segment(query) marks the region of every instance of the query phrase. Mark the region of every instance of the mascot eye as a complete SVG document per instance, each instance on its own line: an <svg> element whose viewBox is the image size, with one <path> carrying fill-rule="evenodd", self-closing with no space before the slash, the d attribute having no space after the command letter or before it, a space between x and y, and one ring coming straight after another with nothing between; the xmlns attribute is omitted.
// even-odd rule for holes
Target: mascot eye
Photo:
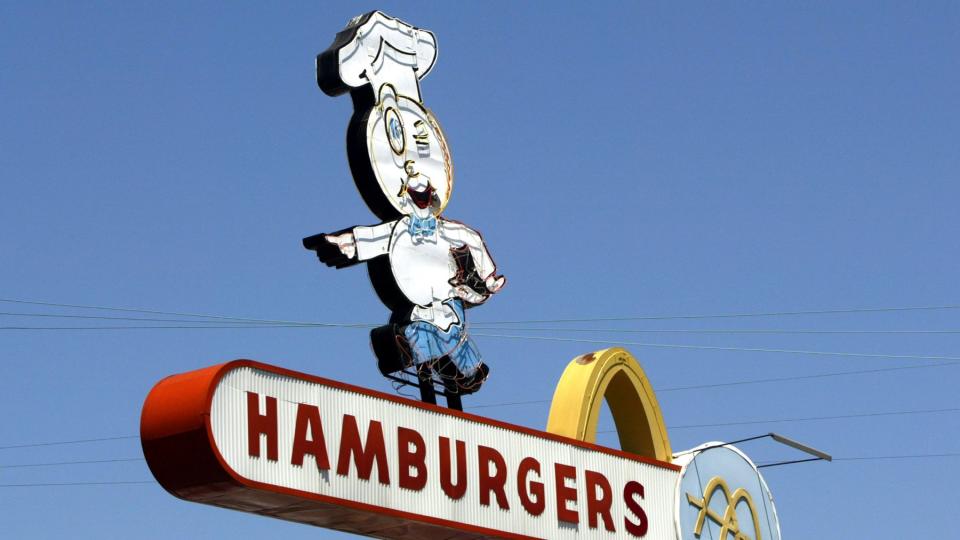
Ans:
<svg viewBox="0 0 960 540"><path fill-rule="evenodd" d="M386 109L384 116L384 125L388 141L392 151L398 155L403 155L406 141L405 137L404 128L400 115L395 108L391 107Z"/></svg>
<svg viewBox="0 0 960 540"><path fill-rule="evenodd" d="M417 133L413 135L414 140L418 146L429 146L429 133L426 124L421 120L417 120L414 124Z"/></svg>

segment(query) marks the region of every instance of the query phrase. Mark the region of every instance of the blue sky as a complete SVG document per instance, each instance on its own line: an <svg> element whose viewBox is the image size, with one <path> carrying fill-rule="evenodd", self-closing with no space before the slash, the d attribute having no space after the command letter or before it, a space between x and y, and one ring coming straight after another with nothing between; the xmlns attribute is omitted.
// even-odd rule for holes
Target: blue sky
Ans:
<svg viewBox="0 0 960 540"><path fill-rule="evenodd" d="M0 4L0 298L274 319L378 323L388 318L361 269L325 269L299 245L302 236L376 221L356 192L346 163L344 134L352 108L348 97L328 98L315 86L313 61L351 16L376 8L437 33L441 55L422 87L424 99L445 127L456 168L455 190L445 215L480 229L509 284L491 303L470 313L473 322L950 305L960 304L957 171L960 166L960 7L950 3L737 4L587 3L578 6L500 3L168 3L20 3ZM364 330L263 328L190 330L1 330L0 446L137 434L141 401L163 376L242 356L381 390L391 390L375 371ZM952 534L957 457L840 461L767 470L787 538L940 538ZM0 489L3 529L12 537L170 537L282 535L286 538L346 537L338 533L182 502L153 484ZM566 324L592 331L475 330L485 333L687 345L960 357L958 334L772 334L612 333L605 330L960 330L960 312L950 309L877 313ZM668 426L957 408L956 366L659 393ZM959 453L958 413L944 413L671 429L675 449L777 431L842 457ZM628 344L658 388L926 364L925 360L661 348ZM604 345L581 342L477 337L493 376L467 406L548 399L568 359ZM134 462L0 469L0 484L149 480L145 464ZM139 457L137 440L0 450L0 465ZM543 428L548 402L475 409L500 420ZM0 326L94 326L106 322L1 315ZM743 448L759 461L795 458L786 448L757 443ZM3 313L80 314L84 311L1 303Z"/></svg>

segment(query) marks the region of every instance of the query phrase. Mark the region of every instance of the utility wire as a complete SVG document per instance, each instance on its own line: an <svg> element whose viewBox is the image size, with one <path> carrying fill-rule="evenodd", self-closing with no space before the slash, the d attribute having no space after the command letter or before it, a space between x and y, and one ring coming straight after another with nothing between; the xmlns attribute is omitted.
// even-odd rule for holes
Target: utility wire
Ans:
<svg viewBox="0 0 960 540"><path fill-rule="evenodd" d="M260 329L337 327L342 328L369 329L375 325L345 324L299 325L290 325L272 324L268 325L240 324L238 325L208 325L204 326L182 325L168 325L156 326L152 325L120 326L0 326L0 330L17 331L85 331L145 330L184 329L197 329L201 330L218 329Z"/></svg>
<svg viewBox="0 0 960 540"><path fill-rule="evenodd" d="M839 462L870 461L895 460L920 459L925 459L955 457L960 457L960 453L934 453L930 454L918 454L898 455L876 456L861 456L833 457L831 461L834 463ZM788 462L765 462L756 464L758 468L764 468L773 465L800 463L811 461L823 461L817 457L810 459L805 459Z"/></svg>
<svg viewBox="0 0 960 540"><path fill-rule="evenodd" d="M139 485L156 484L155 481L146 480L144 481L116 481L40 483L0 484L0 488L48 487L85 486L128 485ZM875 456L861 456L833 457L832 462L878 461L889 460L926 459L960 457L960 453L938 453L934 454L917 454L897 455ZM768 463L762 463L757 466L762 467L768 465Z"/></svg>
<svg viewBox="0 0 960 540"><path fill-rule="evenodd" d="M754 420L719 423L668 426L669 430L756 424L769 423L785 423L873 417L928 414L960 412L960 408L943 408L941 409L907 410L899 411L887 411L844 415L758 420ZM26 444L2 447L0 449L21 448L44 446L65 445L90 442L140 438L134 434L130 436L107 437L103 438ZM47 466L98 463L104 463L124 461L136 461L141 458L115 458L106 460L88 461L54 462L27 464L0 465L0 468L34 467ZM612 433L616 430L602 430L597 433Z"/></svg>
<svg viewBox="0 0 960 540"><path fill-rule="evenodd" d="M116 307L58 303L33 301L4 298L0 298L0 302L57 307L73 308L149 314L185 317L202 318L224 320L276 324L288 324L301 325L305 324L315 326L347 327L356 326L366 327L366 324L349 324L316 322L306 323L297 321L246 318L216 315L165 311L145 309L122 308Z"/></svg>
<svg viewBox="0 0 960 540"><path fill-rule="evenodd" d="M867 418L891 416L901 416L944 413L960 412L960 408L945 408L943 409L909 410L840 415L807 417L741 421L719 423L676 425L667 426L669 430L690 429L712 427L721 427L775 423L788 423L845 419ZM617 430L603 430L596 433L615 433Z"/></svg>
<svg viewBox="0 0 960 540"><path fill-rule="evenodd" d="M511 327L510 331L534 331L557 332L646 334L668 333L689 334L768 334L773 335L786 334L790 335L799 334L880 335L888 334L895 335L960 334L960 330L953 329L937 330L823 330L801 329L617 329L613 328ZM0 312L0 316L120 321L133 322L170 322L195 324L202 328L308 328L333 326L366 328L378 326L374 324L352 323L347 324L307 322L275 323L262 323L257 320L246 322L237 321L230 325L212 326L222 324L221 320L195 320L162 318L120 317L65 314L10 312ZM124 329L129 327L2 327L2 329L38 329L61 330L84 329ZM169 328L184 328L184 326L132 326L128 328L146 328L150 329ZM469 328L492 330L500 328L473 323Z"/></svg>
<svg viewBox="0 0 960 540"><path fill-rule="evenodd" d="M783 382L813 379L872 374L897 371L959 366L960 362L953 361L951 362L941 362L926 364L855 370L806 375L790 376L717 383L672 387L662 389L657 392L683 391L722 387L757 384Z"/></svg>
<svg viewBox="0 0 960 540"><path fill-rule="evenodd" d="M481 325L586 322L613 321L709 319L808 315L842 314L924 311L960 309L960 305L940 305L935 306L884 307L880 308L850 308L815 310L735 313L653 316L602 317L584 318L494 321L476 321ZM218 315L164 311L149 309L125 308L106 306L59 303L6 298L0 298L0 302L32 305L125 312L198 318L279 324L288 324L324 326L330 323L246 318Z"/></svg>
<svg viewBox="0 0 960 540"><path fill-rule="evenodd" d="M674 349L728 351L827 356L896 359L915 359L960 361L959 356L900 354L867 353L747 347L732 347L701 345L657 343L611 340L522 335L493 334L473 332L474 336L508 339L552 341L615 345L628 345L640 347ZM230 328L234 329L263 328L301 328L305 326L300 324L290 325L271 324L263 326L247 325L203 326L184 326L180 325L162 326L141 326L47 327L0 326L0 331L98 331L176 329L217 329ZM333 327L368 328L368 325L323 323L316 326Z"/></svg>
<svg viewBox="0 0 960 540"><path fill-rule="evenodd" d="M330 323L265 324L259 323L237 323L225 325L218 321L198 321L171 319L134 318L114 317L95 317L43 314L21 314L25 316L76 318L89 319L153 322L170 322L189 323L189 325L135 325L113 326L0 326L0 330L124 330L147 329L217 329L322 328L329 327L366 329L379 326L375 324L350 323L346 324ZM773 330L692 330L676 329L652 330L622 329L577 329L555 328L511 328L512 331L542 331L608 333L670 333L693 334L848 334L934 335L941 334L949 335L960 334L960 330ZM509 337L517 339L546 339L550 336L503 336L490 334L474 333L476 335L491 337ZM474 329L495 329L487 327L470 326Z"/></svg>
<svg viewBox="0 0 960 540"><path fill-rule="evenodd" d="M60 318L73 319L96 320L125 321L138 322L170 322L200 324L223 324L222 320L195 320L179 318L174 319L168 318L121 317L48 313L5 312L0 312L0 316L24 317ZM291 324L286 326L304 326L311 327L317 325L313 323L304 323L295 325ZM267 325L267 323L254 322L243 323L252 326L263 325ZM234 324L240 324L240 321L235 321Z"/></svg>
<svg viewBox="0 0 960 540"><path fill-rule="evenodd" d="M29 468L38 467L61 466L110 463L125 462L131 462L144 461L144 458L114 458L112 459L94 460L72 461L51 462L5 465L0 465L0 469Z"/></svg>
<svg viewBox="0 0 960 540"><path fill-rule="evenodd" d="M827 356L897 359L915 359L960 361L960 356L933 355L866 353L766 348L712 346L705 345L675 344L642 342L545 336L495 334L473 332L474 336L508 339L554 341L613 345L628 345L640 347L695 350L706 350ZM245 325L201 326L171 325L167 326L98 326L94 327L62 326L0 326L0 330L15 331L94 331L178 329L206 329L291 328L301 328L311 326L304 324L295 324L291 325L273 324L261 326ZM372 325L357 324L317 323L313 326L331 327L368 328Z"/></svg>
<svg viewBox="0 0 960 540"><path fill-rule="evenodd" d="M960 361L960 357L937 355L906 355L871 353L837 352L827 351L783 349L775 348L751 348L699 345L655 343L592 339L574 338L568 338L549 336L513 335L503 334L490 334L473 332L472 335L477 336L509 339L555 341L616 345L629 345L641 347L675 349L728 351L810 355L824 356L859 357L872 358L946 360Z"/></svg>
<svg viewBox="0 0 960 540"><path fill-rule="evenodd" d="M910 454L898 455L833 457L832 462L853 461L869 461L940 458L949 457L960 457L960 453L931 453L929 454ZM130 484L151 484L156 482L150 481L108 481L104 482L80 482L46 483L0 484L0 487L29 487L52 486L99 485ZM820 461L819 457L810 460L806 459L788 462L765 462L756 464L761 468L775 464L779 465L805 462L810 461ZM39 464L35 466L58 465L88 463L97 463L95 462L64 462L62 463ZM105 460L103 461L145 461L141 458L127 460ZM755 439L750 438L734 442L742 442ZM721 446L729 445L734 443L725 443ZM4 466L5 469L11 466Z"/></svg>
<svg viewBox="0 0 960 540"><path fill-rule="evenodd" d="M871 313L917 311L944 310L960 309L960 305L943 305L939 306L922 306L900 307L836 309L796 311L786 311L743 313L681 315L663 316L636 316L554 319L528 320L496 321L483 322L483 324L513 324L546 323L590 322L605 321L667 320L712 319L808 315L840 314Z"/></svg>
<svg viewBox="0 0 960 540"><path fill-rule="evenodd" d="M960 330L833 330L785 329L621 329L599 328L548 328L544 327L534 328L510 327L509 331L542 331L559 332L604 333L650 334L663 333L700 334L770 334L774 335L785 334L865 334L869 335L882 334L960 334ZM489 327L484 325L476 324L469 327L473 329L494 330L503 330L499 327Z"/></svg>
<svg viewBox="0 0 960 540"><path fill-rule="evenodd" d="M712 388L744 385L761 384L836 377L862 375L888 372L945 367L957 367L960 362L944 362L938 363L859 370L855 370L783 377L767 378L683 386L668 387L657 390L657 393L697 390ZM0 446L0 450L89 443L98 442L131 439L139 439L137 435L120 436L86 439L32 443L14 445ZM509 406L548 403L552 401L548 399L479 404L466 407L468 410Z"/></svg>
<svg viewBox="0 0 960 540"><path fill-rule="evenodd" d="M539 331L593 333L639 333L724 334L889 334L960 334L960 330L953 329L943 330L822 330L800 329L626 329L604 328L534 327L511 327L510 331ZM47 313L7 312L0 312L0 316L20 317L53 318L139 322L171 322L210 325L220 324L220 320L199 320L160 318L124 317ZM234 328L266 326L289 327L314 327L325 323L305 322L307 321L287 324L269 323L260 323L259 319L235 326L224 326L224 328ZM500 327L488 327L489 323L471 324L472 329L494 329ZM373 324L361 324L357 323L348 326L376 326Z"/></svg>
<svg viewBox="0 0 960 540"><path fill-rule="evenodd" d="M54 446L99 442L132 439L139 439L139 436L135 435L127 435L123 436L117 436L60 441L45 442L0 446L0 450Z"/></svg>
<svg viewBox="0 0 960 540"><path fill-rule="evenodd" d="M906 370L923 369L943 367L957 367L960 362L938 362L938 363L858 370L854 370L804 375L757 379L705 384L662 388L655 392L659 393L695 390L733 386L796 381L810 379L830 378L834 377L860 375ZM541 400L531 400L482 404L466 407L467 409L490 408L496 407L548 403L553 400L545 399Z"/></svg>
<svg viewBox="0 0 960 540"><path fill-rule="evenodd" d="M76 486L96 486L117 485L156 484L156 481L102 481L98 482L71 482L49 483L32 483L10 484L0 484L0 488L36 487L53 487Z"/></svg>
<svg viewBox="0 0 960 540"><path fill-rule="evenodd" d="M937 458L950 457L960 457L960 453L941 453L937 454L923 454L901 455L873 456L836 457L833 458L833 461L865 461L888 460L915 459Z"/></svg>

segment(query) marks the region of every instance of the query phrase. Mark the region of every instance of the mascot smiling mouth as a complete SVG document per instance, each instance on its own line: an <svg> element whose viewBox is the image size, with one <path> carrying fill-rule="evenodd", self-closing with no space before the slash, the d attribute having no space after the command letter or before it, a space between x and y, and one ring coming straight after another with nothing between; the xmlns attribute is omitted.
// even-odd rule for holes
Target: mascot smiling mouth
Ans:
<svg viewBox="0 0 960 540"><path fill-rule="evenodd" d="M431 185L428 184L419 191L418 191L412 187L407 187L407 193L416 206L421 209L425 209L429 207L435 190Z"/></svg>

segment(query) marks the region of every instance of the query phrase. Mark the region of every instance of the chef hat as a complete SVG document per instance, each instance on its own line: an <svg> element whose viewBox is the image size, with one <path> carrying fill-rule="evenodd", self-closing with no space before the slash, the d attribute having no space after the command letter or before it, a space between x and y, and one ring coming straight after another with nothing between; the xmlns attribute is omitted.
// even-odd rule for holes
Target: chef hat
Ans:
<svg viewBox="0 0 960 540"><path fill-rule="evenodd" d="M331 46L317 57L317 81L322 90L329 95L335 96L372 82L374 93L384 83L391 83L398 93L420 101L419 81L429 73L436 60L437 52L436 37L432 32L418 28L378 11L373 11L353 18L337 36Z"/></svg>

